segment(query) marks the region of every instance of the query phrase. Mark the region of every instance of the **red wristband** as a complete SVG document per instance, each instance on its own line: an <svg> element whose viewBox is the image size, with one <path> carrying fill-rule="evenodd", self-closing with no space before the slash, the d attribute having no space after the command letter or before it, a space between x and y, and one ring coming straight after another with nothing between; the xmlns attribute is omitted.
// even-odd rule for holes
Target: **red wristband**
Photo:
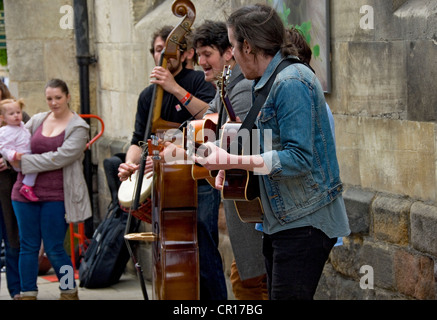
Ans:
<svg viewBox="0 0 437 320"><path fill-rule="evenodd" d="M185 106L186 106L191 102L192 96L190 93L188 93L179 101Z"/></svg>

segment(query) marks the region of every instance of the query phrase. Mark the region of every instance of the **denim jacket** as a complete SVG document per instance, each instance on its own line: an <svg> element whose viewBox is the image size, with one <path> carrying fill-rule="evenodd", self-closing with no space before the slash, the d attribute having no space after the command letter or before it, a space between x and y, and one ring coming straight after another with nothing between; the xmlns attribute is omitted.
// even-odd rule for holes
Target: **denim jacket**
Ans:
<svg viewBox="0 0 437 320"><path fill-rule="evenodd" d="M256 123L260 131L261 156L270 169L270 174L261 176L260 181L267 193L272 211L280 223L284 225L314 212L333 201L342 193L343 189L339 174L339 167L336 155L335 145L330 127L323 90L319 81L313 72L303 64L298 63L287 67L278 74L273 84L265 103L260 112ZM254 83L253 91L255 97L257 93L267 82L276 68L283 59L278 52L269 65L262 77Z"/></svg>

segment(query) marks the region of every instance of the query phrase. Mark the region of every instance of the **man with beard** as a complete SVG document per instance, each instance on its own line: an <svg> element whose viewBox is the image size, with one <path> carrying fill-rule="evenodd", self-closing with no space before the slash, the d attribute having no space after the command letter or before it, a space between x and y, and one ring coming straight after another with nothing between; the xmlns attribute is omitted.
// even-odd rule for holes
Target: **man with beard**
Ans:
<svg viewBox="0 0 437 320"><path fill-rule="evenodd" d="M162 51L165 47L166 40L173 28L169 26L165 26L154 34L152 38L152 45L150 51L154 58L156 66L152 71L150 75L152 85L143 90L139 97L134 131L130 146L126 154L125 163L120 163L118 175L121 181L127 180L139 167L142 150L140 144L144 139L153 92L153 84L160 85L164 91L162 103L161 118L164 120L181 124L190 119L201 119L208 108L208 103L214 98L216 90L212 84L205 81L203 72L189 69L185 66L190 58L185 39L180 47L177 58L168 60L166 69L159 65ZM220 202L220 193L205 180L198 180L198 193L197 224L199 251L200 283L200 300L227 300L227 292L221 257L214 239L218 233L217 219Z"/></svg>

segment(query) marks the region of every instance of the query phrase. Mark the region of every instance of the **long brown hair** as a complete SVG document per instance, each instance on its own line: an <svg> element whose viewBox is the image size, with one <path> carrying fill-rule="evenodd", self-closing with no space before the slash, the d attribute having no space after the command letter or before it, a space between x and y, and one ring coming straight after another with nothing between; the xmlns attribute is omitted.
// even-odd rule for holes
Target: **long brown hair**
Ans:
<svg viewBox="0 0 437 320"><path fill-rule="evenodd" d="M294 27L289 28L291 29L285 30L287 31L288 39L291 43L295 45L298 52L298 57L305 63L310 64L312 56L312 51L306 40L303 35L299 30Z"/></svg>
<svg viewBox="0 0 437 320"><path fill-rule="evenodd" d="M8 99L9 99L13 98L8 88L5 83L2 82L4 81L0 81L1 100Z"/></svg>
<svg viewBox="0 0 437 320"><path fill-rule="evenodd" d="M243 44L245 39L251 45L254 54L261 54L265 56L274 56L280 50L283 56L293 55L297 55L297 51L294 46L290 44L287 40L285 32L285 28L281 19L275 10L269 6L263 4L247 5L236 10L228 17L227 22L228 28L232 29L235 37L238 43L238 50L241 50Z"/></svg>

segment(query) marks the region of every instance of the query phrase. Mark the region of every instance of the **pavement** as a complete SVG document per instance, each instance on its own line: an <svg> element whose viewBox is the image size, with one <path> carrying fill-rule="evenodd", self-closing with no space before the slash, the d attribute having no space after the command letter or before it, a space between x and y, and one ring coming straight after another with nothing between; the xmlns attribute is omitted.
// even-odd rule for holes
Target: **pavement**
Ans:
<svg viewBox="0 0 437 320"><path fill-rule="evenodd" d="M91 289L80 287L78 278L75 282L78 286L80 300L145 300L144 297L140 281L137 276L133 272L133 267L126 269L117 283L111 286L105 288ZM57 278L52 268L44 275L38 276L37 282L38 290L38 300L59 300L59 281L49 281ZM0 293L0 300L12 300L7 289L6 274L5 272L1 272ZM152 300L152 283L149 281L145 281L145 285L148 299ZM235 300L232 291L229 279L227 277L228 300Z"/></svg>
<svg viewBox="0 0 437 320"><path fill-rule="evenodd" d="M126 272L121 277L118 283L105 288L91 289L79 287L79 300L144 300L144 298L139 280L137 279L136 275ZM38 291L38 300L59 300L59 282L45 279L55 275L53 269L50 269L47 274L38 277L37 281ZM5 272L1 272L0 295L0 300L11 300L7 288L6 276ZM149 299L152 297L151 292L152 284L146 282L146 287ZM75 281L79 286L79 279Z"/></svg>

